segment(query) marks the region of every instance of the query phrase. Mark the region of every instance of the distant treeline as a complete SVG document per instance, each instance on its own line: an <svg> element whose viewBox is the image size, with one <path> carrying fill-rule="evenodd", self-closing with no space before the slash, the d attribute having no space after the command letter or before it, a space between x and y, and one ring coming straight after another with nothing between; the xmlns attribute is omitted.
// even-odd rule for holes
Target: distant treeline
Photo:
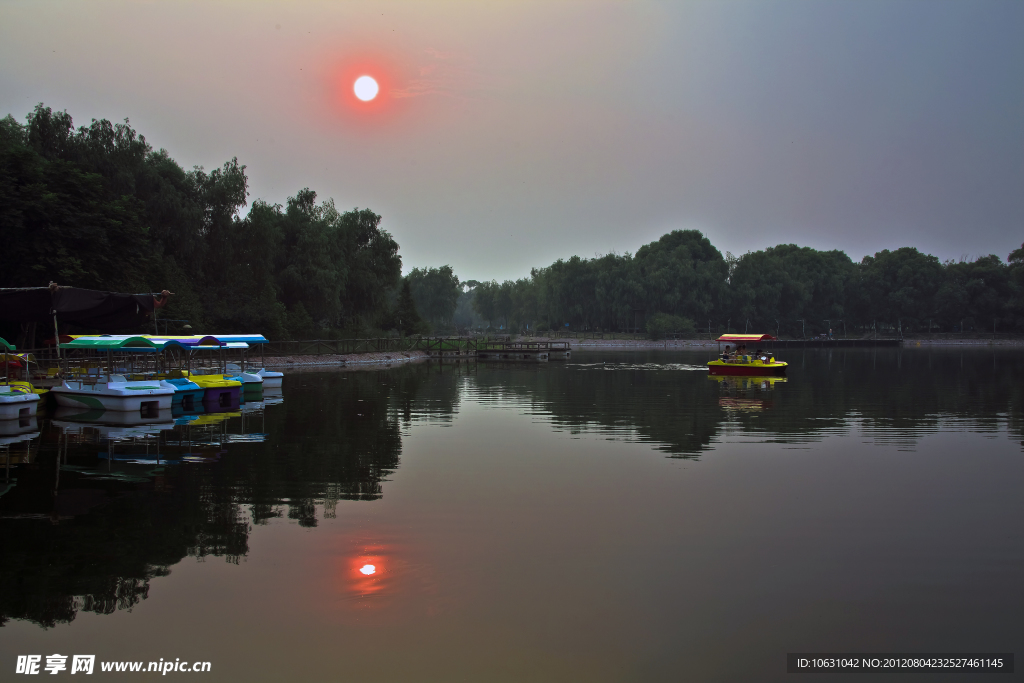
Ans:
<svg viewBox="0 0 1024 683"><path fill-rule="evenodd" d="M1009 255L1009 264L992 254L972 261L944 262L910 247L881 251L855 264L843 251L820 251L787 243L736 257L721 254L699 231L674 231L630 254L611 254L588 260L576 256L533 271L528 279L480 284L473 290L473 309L493 326L515 329L526 327L614 331L642 330L653 334L736 331L755 331L797 336L827 332L861 334L870 331L997 331L1024 330L1024 246Z"/></svg>
<svg viewBox="0 0 1024 683"><path fill-rule="evenodd" d="M638 331L657 335L750 330L796 336L833 330L854 335L871 331L1024 331L1024 245L1004 261L994 254L969 261L943 262L912 247L881 251L856 263L841 251L782 245L738 256L722 255L700 231L674 231L630 254L560 260L517 281L461 282L450 266L415 268L403 279L399 245L380 225L381 217L366 209L340 212L331 199L317 204L315 192L304 188L282 206L255 199L246 217L239 215L248 198L246 170L235 158L209 173L198 166L187 172L163 150L156 151L128 125L99 120L75 129L70 115L38 105L22 125L10 116L0 121L0 287L45 286L51 280L63 285L131 292L170 290L176 295L160 314L166 319L188 319L194 330L259 331L275 339L404 333L451 333L460 329Z"/></svg>

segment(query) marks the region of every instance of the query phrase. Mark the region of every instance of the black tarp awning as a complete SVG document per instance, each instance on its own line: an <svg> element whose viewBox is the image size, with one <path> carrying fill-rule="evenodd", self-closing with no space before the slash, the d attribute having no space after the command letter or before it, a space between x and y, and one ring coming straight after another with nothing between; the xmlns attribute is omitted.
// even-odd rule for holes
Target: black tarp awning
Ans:
<svg viewBox="0 0 1024 683"><path fill-rule="evenodd" d="M59 323L68 323L105 332L109 332L138 327L151 319L151 315L157 304L153 294L131 294L108 292L70 287L0 288L0 321L19 323L52 323L55 314Z"/></svg>

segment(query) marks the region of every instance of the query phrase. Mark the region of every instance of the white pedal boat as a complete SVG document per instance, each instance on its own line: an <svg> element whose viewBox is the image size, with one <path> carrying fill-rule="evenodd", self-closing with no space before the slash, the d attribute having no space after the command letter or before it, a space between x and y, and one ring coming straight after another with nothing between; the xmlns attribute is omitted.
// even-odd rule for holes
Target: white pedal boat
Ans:
<svg viewBox="0 0 1024 683"><path fill-rule="evenodd" d="M65 380L62 385L52 388L52 392L60 406L130 412L170 410L175 392L174 385L157 380L127 381L121 376L113 375L110 381L91 384L80 381Z"/></svg>
<svg viewBox="0 0 1024 683"><path fill-rule="evenodd" d="M8 385L0 385L0 420L15 419L24 419L36 415L40 394L24 391L19 388Z"/></svg>
<svg viewBox="0 0 1024 683"><path fill-rule="evenodd" d="M283 380L284 372L267 371L265 368L261 368L256 374L260 375L263 379L263 390L281 388L283 384Z"/></svg>

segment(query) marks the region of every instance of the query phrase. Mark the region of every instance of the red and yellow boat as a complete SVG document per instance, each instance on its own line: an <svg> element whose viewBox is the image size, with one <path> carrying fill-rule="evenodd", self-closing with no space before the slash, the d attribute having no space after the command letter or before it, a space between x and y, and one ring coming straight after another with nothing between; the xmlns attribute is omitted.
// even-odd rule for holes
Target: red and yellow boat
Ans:
<svg viewBox="0 0 1024 683"><path fill-rule="evenodd" d="M719 344L726 343L725 351L721 353L719 358L708 363L710 375L734 375L771 377L785 374L788 363L775 360L773 351L757 349L753 353L746 349L747 344L755 345L761 342L778 340L769 334L725 334L718 338ZM736 344L735 350L730 346Z"/></svg>

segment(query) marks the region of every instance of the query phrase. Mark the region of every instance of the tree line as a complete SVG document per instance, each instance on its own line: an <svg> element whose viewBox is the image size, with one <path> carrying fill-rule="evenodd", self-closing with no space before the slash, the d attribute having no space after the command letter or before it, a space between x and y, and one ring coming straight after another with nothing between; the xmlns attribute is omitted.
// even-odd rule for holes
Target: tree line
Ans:
<svg viewBox="0 0 1024 683"><path fill-rule="evenodd" d="M590 259L575 256L532 271L529 277L513 281L481 283L472 290L474 311L493 328L550 330L637 331L655 335L757 331L790 336L809 336L833 330L835 335L902 332L1024 331L1024 245L1010 254L1006 263L994 254L971 260L943 262L912 247L881 251L856 262L840 250L820 251L787 243L737 257L719 252L699 230L673 231L629 254L610 254Z"/></svg>
<svg viewBox="0 0 1024 683"><path fill-rule="evenodd" d="M0 121L0 228L5 246L0 252L0 287L45 286L51 281L70 286L128 292L158 292L166 288L175 293L162 317L188 321L194 330L259 331L273 338L310 338L346 330L389 329L393 323L402 266L397 243L380 225L381 217L367 209L339 210L332 200L317 202L316 192L303 188L282 205L257 199L243 218L240 210L248 204L247 168L234 159L209 172L198 166L187 172L162 149L156 150L128 124L97 120L76 129L70 116L39 104L22 125L10 115Z"/></svg>
<svg viewBox="0 0 1024 683"><path fill-rule="evenodd" d="M1004 261L996 255L945 263L912 247L881 251L856 263L840 250L822 251L787 243L735 257L721 252L698 230L673 231L631 253L560 259L515 281L462 282L450 266L414 268L403 278L398 242L380 225L381 217L367 208L344 211L306 187L280 205L257 198L249 208L246 169L236 158L209 172L198 166L186 171L162 149L156 150L128 124L97 120L75 129L70 116L39 104L22 124L9 115L0 122L0 287L62 285L130 292L170 290L176 293L161 317L189 321L194 330L259 331L275 339L388 334L453 333L460 330L645 332L652 335L755 331L805 337L832 329L839 334L1024 330L1024 244Z"/></svg>

